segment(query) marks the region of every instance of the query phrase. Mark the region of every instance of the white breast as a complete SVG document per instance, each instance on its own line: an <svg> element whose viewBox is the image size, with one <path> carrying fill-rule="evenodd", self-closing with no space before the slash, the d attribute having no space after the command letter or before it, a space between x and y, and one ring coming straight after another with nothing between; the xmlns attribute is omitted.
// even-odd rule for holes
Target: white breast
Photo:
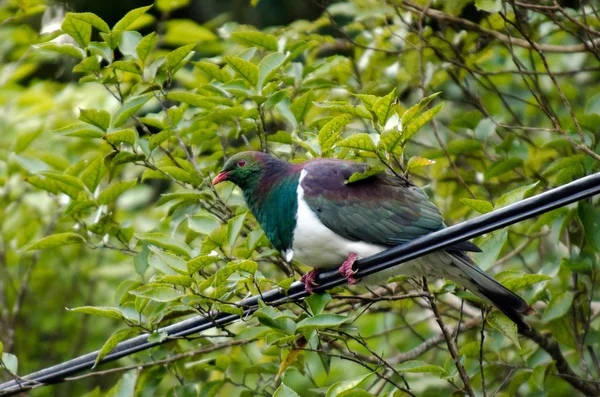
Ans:
<svg viewBox="0 0 600 397"><path fill-rule="evenodd" d="M359 257L366 257L384 250L388 247L369 243L352 241L337 234L324 225L310 208L304 199L304 190L300 184L308 171L302 170L297 190L298 206L297 223L293 238L292 250L285 253L288 260L293 258L306 265L317 268L332 268L340 266L348 257L352 253L356 253Z"/></svg>

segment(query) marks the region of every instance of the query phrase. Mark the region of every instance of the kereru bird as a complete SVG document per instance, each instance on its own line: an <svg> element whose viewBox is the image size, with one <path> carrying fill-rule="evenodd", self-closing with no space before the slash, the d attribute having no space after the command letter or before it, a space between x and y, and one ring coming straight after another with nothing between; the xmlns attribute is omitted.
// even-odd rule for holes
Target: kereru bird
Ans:
<svg viewBox="0 0 600 397"><path fill-rule="evenodd" d="M312 291L318 269L331 269L339 266L339 272L345 276L350 284L356 283L352 266L356 259L369 256L445 227L440 211L420 188L410 181L383 172L352 183L346 182L354 173L366 171L367 164L337 159L314 159L295 165L261 152L242 152L231 157L213 181L214 185L228 180L241 188L246 203L274 247L280 251L288 262L294 259L316 269L301 277L307 291ZM369 284L386 279L392 275L442 277L456 282L499 309L520 326L529 327L522 318L535 311L520 297L500 284L482 270L466 255L464 251L480 251L478 247L467 241L451 247L393 267L385 274L366 277L365 283Z"/></svg>

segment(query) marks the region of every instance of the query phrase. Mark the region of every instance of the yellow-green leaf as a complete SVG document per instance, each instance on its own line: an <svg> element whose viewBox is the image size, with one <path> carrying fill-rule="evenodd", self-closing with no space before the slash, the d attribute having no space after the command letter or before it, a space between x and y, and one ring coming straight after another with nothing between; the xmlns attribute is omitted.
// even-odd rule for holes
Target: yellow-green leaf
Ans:
<svg viewBox="0 0 600 397"><path fill-rule="evenodd" d="M429 103L436 97L440 94L439 92L434 94L423 99L417 104L408 109L403 115L401 120L402 126L405 126L412 122L416 115L426 108Z"/></svg>
<svg viewBox="0 0 600 397"><path fill-rule="evenodd" d="M356 133L345 139L335 144L336 147L343 147L374 152L377 150L370 135L366 133Z"/></svg>
<svg viewBox="0 0 600 397"><path fill-rule="evenodd" d="M501 312L496 310L486 316L486 320L489 325L503 334L516 345L520 351L520 346L519 342L517 325Z"/></svg>
<svg viewBox="0 0 600 397"><path fill-rule="evenodd" d="M412 156L409 160L407 164L407 171L416 168L430 165L435 163L435 161L422 157L416 156Z"/></svg>
<svg viewBox="0 0 600 397"><path fill-rule="evenodd" d="M107 204L115 200L119 196L129 189L137 184L137 180L131 180L127 181L120 181L111 185L98 196L97 202L102 205Z"/></svg>
<svg viewBox="0 0 600 397"><path fill-rule="evenodd" d="M366 108L361 105L353 105L349 103L342 101L324 101L322 102L315 102L315 106L316 105L323 108L328 108L338 112L344 113L368 119L372 119L372 115Z"/></svg>
<svg viewBox="0 0 600 397"><path fill-rule="evenodd" d="M278 47L277 40L275 36L274 36L257 31L244 31L240 32L235 32L230 35L235 40L241 43L246 44L250 46L259 46L267 49L271 51L277 51Z"/></svg>
<svg viewBox="0 0 600 397"><path fill-rule="evenodd" d="M362 172L357 172L351 175L349 179L344 182L346 184L350 184L370 177L378 174L385 171L386 170L382 167L377 165L373 166L368 166L366 170Z"/></svg>
<svg viewBox="0 0 600 397"><path fill-rule="evenodd" d="M217 65L209 62L202 61L200 62L194 62L192 63L202 71L211 77L223 83L225 83L231 80L231 76L228 72L221 68Z"/></svg>
<svg viewBox="0 0 600 397"><path fill-rule="evenodd" d="M113 319L122 320L123 316L121 312L115 308L102 306L83 306L75 308L71 309L67 309L70 311L87 314L110 318Z"/></svg>
<svg viewBox="0 0 600 397"><path fill-rule="evenodd" d="M97 158L91 162L89 166L83 171L80 177L81 180L91 192L94 192L97 187L105 174L107 170L106 166L104 164L103 158Z"/></svg>
<svg viewBox="0 0 600 397"><path fill-rule="evenodd" d="M332 147L338 138L343 127L350 122L352 116L345 114L336 117L328 122L323 126L319 132L318 137L318 141L321 148L322 153L328 152Z"/></svg>
<svg viewBox="0 0 600 397"><path fill-rule="evenodd" d="M117 344L131 336L136 334L136 330L133 328L123 328L125 329L120 329L114 332L104 344L100 350L94 364L95 365L91 368L95 368L100 361L109 353L115 348Z"/></svg>
<svg viewBox="0 0 600 397"><path fill-rule="evenodd" d="M166 59L166 65L168 70L173 71L177 69L182 66L181 63L188 55L195 48L196 44L190 44L178 48L167 54Z"/></svg>
<svg viewBox="0 0 600 397"><path fill-rule="evenodd" d="M86 48L90 41L92 29L91 24L81 19L75 18L73 17L73 13L67 13L63 22L61 26L61 30L66 33L74 39L81 47Z"/></svg>
<svg viewBox="0 0 600 397"><path fill-rule="evenodd" d="M148 6L137 8L130 11L120 20L113 26L113 31L123 31L128 30L133 23L139 18L147 12L152 6Z"/></svg>
<svg viewBox="0 0 600 397"><path fill-rule="evenodd" d="M294 100L290 106L290 110L296 119L298 123L303 123L307 113L312 108L314 100L316 99L316 97L312 90L310 90Z"/></svg>
<svg viewBox="0 0 600 397"><path fill-rule="evenodd" d="M442 102L437 106L428 110L420 115L411 120L410 124L407 126L403 124L402 137L403 141L407 141L419 130L435 116L443 107L444 103Z"/></svg>
<svg viewBox="0 0 600 397"><path fill-rule="evenodd" d="M65 233L61 233L48 236L31 243L22 248L21 250L26 251L30 251L49 248L54 248L67 245L78 244L82 243L85 241L83 237L75 233L69 232Z"/></svg>
<svg viewBox="0 0 600 397"><path fill-rule="evenodd" d="M205 255L201 255L187 261L187 271L190 276L194 274L203 268L217 262L222 259L217 256Z"/></svg>
<svg viewBox="0 0 600 397"><path fill-rule="evenodd" d="M254 64L241 58L229 56L225 56L224 59L229 66L233 69L235 73L239 75L253 87L257 86L259 72L258 67Z"/></svg>
<svg viewBox="0 0 600 397"><path fill-rule="evenodd" d="M487 213L492 211L493 209L493 205L487 201L483 200L472 199L466 198L462 198L461 201L462 202L477 211L481 213Z"/></svg>
<svg viewBox="0 0 600 397"><path fill-rule="evenodd" d="M107 33L111 31L107 23L101 18L97 15L89 12L85 12L83 13L66 13L72 18L80 20L88 23L100 31Z"/></svg>
<svg viewBox="0 0 600 397"><path fill-rule="evenodd" d="M376 115L378 122L381 127L384 127L389 118L395 113L395 104L396 102L395 87L389 94L376 100L372 107L372 112Z"/></svg>
<svg viewBox="0 0 600 397"><path fill-rule="evenodd" d="M148 244L154 245L158 247L172 252L185 258L190 258L190 249L188 245L182 241L172 237L165 235L161 233L136 233L134 236L139 240Z"/></svg>
<svg viewBox="0 0 600 397"><path fill-rule="evenodd" d="M137 136L136 131L132 129L125 129L117 131L104 135L103 139L104 139L108 142L113 144L126 143L131 145L135 144Z"/></svg>
<svg viewBox="0 0 600 397"><path fill-rule="evenodd" d="M140 96L128 98L122 106L114 113L113 120L113 127L117 128L123 124L143 106L150 98L153 94L146 94Z"/></svg>
<svg viewBox="0 0 600 397"><path fill-rule="evenodd" d="M84 122L95 126L105 131L109 128L110 124L111 117L108 111L104 110L92 109L84 109L80 108L80 114L79 119Z"/></svg>

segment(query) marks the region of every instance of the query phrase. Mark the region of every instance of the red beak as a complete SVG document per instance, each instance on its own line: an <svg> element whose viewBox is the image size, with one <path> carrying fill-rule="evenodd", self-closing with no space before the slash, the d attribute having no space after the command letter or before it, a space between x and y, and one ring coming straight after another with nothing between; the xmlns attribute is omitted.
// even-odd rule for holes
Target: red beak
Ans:
<svg viewBox="0 0 600 397"><path fill-rule="evenodd" d="M228 173L224 171L222 172L221 172L213 179L212 184L215 185L216 185L221 182L227 180Z"/></svg>

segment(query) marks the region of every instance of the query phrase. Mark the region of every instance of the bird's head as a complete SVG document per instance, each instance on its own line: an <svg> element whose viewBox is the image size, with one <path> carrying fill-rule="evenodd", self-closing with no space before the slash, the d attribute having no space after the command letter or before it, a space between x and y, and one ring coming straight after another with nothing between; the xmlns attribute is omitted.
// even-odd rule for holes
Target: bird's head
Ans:
<svg viewBox="0 0 600 397"><path fill-rule="evenodd" d="M259 180L265 165L265 161L271 156L269 156L261 152L243 152L236 154L227 160L219 174L212 180L213 186L224 181L229 181L244 189L253 185Z"/></svg>

